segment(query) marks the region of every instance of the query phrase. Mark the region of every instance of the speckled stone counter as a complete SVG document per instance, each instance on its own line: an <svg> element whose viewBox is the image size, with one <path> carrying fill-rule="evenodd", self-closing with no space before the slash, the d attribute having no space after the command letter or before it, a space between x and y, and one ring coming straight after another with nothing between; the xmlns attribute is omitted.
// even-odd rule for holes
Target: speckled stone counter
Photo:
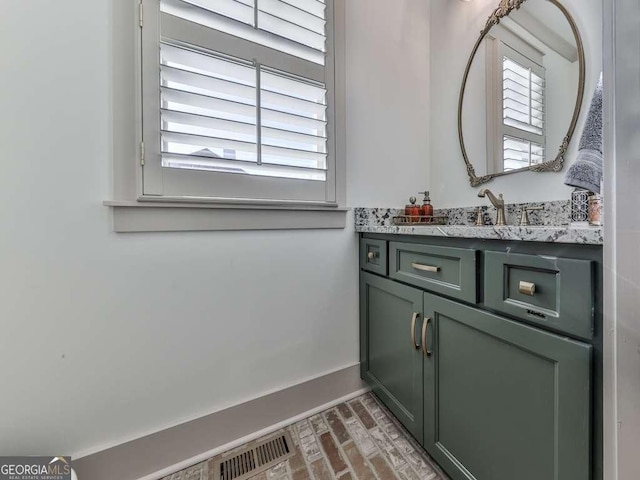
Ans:
<svg viewBox="0 0 640 480"><path fill-rule="evenodd" d="M507 226L501 227L487 226L483 227L465 226L403 226L361 225L356 227L356 232L367 233L398 234L447 237L526 241L533 242L564 243L602 245L603 241L602 229L590 227L552 227L548 226L532 227Z"/></svg>
<svg viewBox="0 0 640 480"><path fill-rule="evenodd" d="M471 225L464 225L428 226L424 225L408 226L396 226L392 224L392 218L402 212L397 209L369 208L355 208L355 230L360 233L398 234L463 238L473 238L517 241L603 245L603 229L599 227L578 227L570 226L567 219L565 224L559 224L565 221L565 216L553 218L559 222L554 225L549 224L547 219L544 225L523 227L511 225L505 226L496 226L490 225L482 227ZM466 215L458 213L455 218L465 218ZM457 209L465 212L471 209Z"/></svg>

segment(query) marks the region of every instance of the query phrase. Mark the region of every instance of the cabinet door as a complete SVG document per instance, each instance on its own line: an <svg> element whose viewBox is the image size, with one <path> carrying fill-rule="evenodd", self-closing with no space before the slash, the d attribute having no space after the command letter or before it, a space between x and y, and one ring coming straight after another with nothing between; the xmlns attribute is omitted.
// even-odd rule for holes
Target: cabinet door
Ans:
<svg viewBox="0 0 640 480"><path fill-rule="evenodd" d="M454 480L584 480L590 478L590 375L591 347L586 345L425 293L425 316L430 319L426 344L432 353L425 360L424 374L425 420L425 447Z"/></svg>
<svg viewBox="0 0 640 480"><path fill-rule="evenodd" d="M422 321L422 312L423 292L368 273L361 273L360 308L361 321L360 346L361 376L372 388L374 392L412 434L422 443L423 417L423 365L419 342L419 332Z"/></svg>

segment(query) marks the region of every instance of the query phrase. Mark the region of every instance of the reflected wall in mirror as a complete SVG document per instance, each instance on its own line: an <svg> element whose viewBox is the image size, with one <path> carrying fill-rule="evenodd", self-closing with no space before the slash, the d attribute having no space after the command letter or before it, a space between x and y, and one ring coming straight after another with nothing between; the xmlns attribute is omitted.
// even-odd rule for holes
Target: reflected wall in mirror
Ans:
<svg viewBox="0 0 640 480"><path fill-rule="evenodd" d="M458 121L460 144L472 186L477 186L499 176L523 171L556 172L562 170L565 154L574 132L584 95L585 65L583 46L577 27L569 12L557 0L502 0L490 16L473 49L465 71L460 94Z"/></svg>

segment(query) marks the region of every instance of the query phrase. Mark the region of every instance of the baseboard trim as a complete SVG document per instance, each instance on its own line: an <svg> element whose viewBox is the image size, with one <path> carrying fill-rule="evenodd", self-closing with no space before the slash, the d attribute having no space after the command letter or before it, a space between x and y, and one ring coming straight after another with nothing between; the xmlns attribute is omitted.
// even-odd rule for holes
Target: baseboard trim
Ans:
<svg viewBox="0 0 640 480"><path fill-rule="evenodd" d="M73 465L80 479L105 480L157 480L214 456L222 452L272 432L369 391L359 376L359 363L211 414L179 425L75 460Z"/></svg>
<svg viewBox="0 0 640 480"><path fill-rule="evenodd" d="M197 464L224 452L252 441L286 427L292 424L321 412L331 408L337 405L367 393L371 389L367 387L356 391L340 398L287 419L257 432L238 439L220 447L216 448L187 460L149 475L142 477L136 480L157 480L180 471L193 465Z"/></svg>
<svg viewBox="0 0 640 480"><path fill-rule="evenodd" d="M232 403L223 404L176 421L161 425L154 429L132 436L121 438L115 441L101 445L96 446L76 452L73 452L69 455L76 461L88 456L143 438L204 417L223 411L241 404L247 403L280 391L344 370L356 364L349 364L313 375L305 378L298 379L293 382L288 382L284 384Z"/></svg>

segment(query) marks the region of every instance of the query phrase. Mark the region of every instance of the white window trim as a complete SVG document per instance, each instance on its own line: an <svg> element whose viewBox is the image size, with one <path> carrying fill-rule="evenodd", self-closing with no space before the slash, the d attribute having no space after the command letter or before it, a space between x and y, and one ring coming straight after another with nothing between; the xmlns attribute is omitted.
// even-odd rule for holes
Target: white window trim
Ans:
<svg viewBox="0 0 640 480"><path fill-rule="evenodd" d="M156 197L143 194L143 168L141 164L142 124L142 90L133 87L142 83L142 44L140 30L139 4L130 0L114 0L112 42L113 118L112 142L113 170L113 199L102 203L112 209L114 230L118 232L301 229L345 228L348 209L344 207L346 200L346 158L345 57L345 0L334 0L333 42L334 54L334 96L333 107L334 131L333 153L332 186L335 192L329 202L238 199L191 197Z"/></svg>

